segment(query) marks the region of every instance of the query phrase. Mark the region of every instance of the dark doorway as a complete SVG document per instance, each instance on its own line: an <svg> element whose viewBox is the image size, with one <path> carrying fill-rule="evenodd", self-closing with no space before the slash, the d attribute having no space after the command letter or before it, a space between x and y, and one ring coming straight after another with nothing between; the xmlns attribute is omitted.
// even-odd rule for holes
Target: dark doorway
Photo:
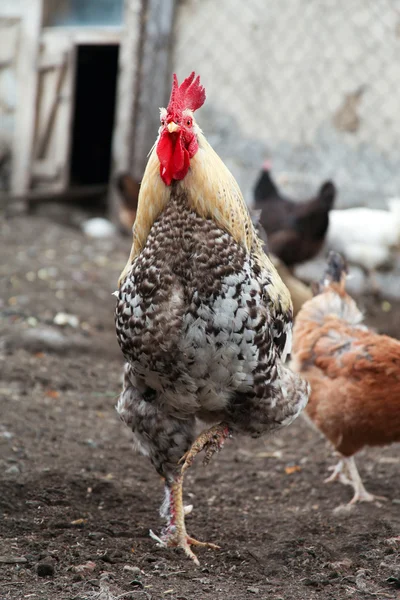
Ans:
<svg viewBox="0 0 400 600"><path fill-rule="evenodd" d="M75 105L72 129L72 139L70 185L91 185L108 183L110 174L112 136L113 132L117 81L119 45L114 45L78 45L75 96Z"/></svg>

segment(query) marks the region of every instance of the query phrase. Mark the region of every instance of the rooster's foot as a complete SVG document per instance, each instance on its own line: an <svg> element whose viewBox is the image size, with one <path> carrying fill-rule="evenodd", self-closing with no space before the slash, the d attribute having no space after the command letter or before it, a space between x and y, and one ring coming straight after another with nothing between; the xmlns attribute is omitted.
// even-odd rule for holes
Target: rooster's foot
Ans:
<svg viewBox="0 0 400 600"><path fill-rule="evenodd" d="M203 465L207 465L214 453L219 451L222 447L227 437L230 437L231 433L230 427L225 423L220 423L201 433L195 441L189 451L181 458L179 462L182 463L181 474L183 474L192 464L196 455L204 449L205 449L205 456L203 461Z"/></svg>
<svg viewBox="0 0 400 600"><path fill-rule="evenodd" d="M176 533L164 535L162 540L165 546L172 548L181 548L185 552L186 556L190 558L199 567L199 561L197 557L192 550L190 546L194 546L208 548L216 550L221 547L213 543L203 542L198 540L190 536L185 532L174 532Z"/></svg>
<svg viewBox="0 0 400 600"><path fill-rule="evenodd" d="M211 543L200 541L190 536L184 531L176 531L173 533L166 533L160 538L150 530L150 537L157 542L159 546L171 548L181 548L190 559L198 566L200 565L199 560L192 550L190 546L195 546L208 548L216 550L221 548L218 545Z"/></svg>
<svg viewBox="0 0 400 600"><path fill-rule="evenodd" d="M166 481L166 497L160 513L167 518L167 525L160 538L150 530L150 536L160 545L164 547L179 548L183 549L186 555L197 565L199 565L198 559L192 550L190 546L196 546L214 549L220 549L217 545L210 543L198 541L187 534L185 520L185 516L192 510L192 505L186 506L183 505L182 492L183 477L179 474L172 477Z"/></svg>

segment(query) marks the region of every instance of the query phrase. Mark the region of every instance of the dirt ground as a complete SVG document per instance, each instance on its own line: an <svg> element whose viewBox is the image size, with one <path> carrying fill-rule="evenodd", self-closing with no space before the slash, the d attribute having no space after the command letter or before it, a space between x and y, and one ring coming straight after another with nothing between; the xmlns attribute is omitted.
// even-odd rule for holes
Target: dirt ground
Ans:
<svg viewBox="0 0 400 600"><path fill-rule="evenodd" d="M120 386L122 359L114 334L112 292L130 249L130 239L90 240L77 230L40 217L19 216L0 223L1 284L2 296L1 313L0 514L0 599L73 600L122 598L143 600L270 599L274 600L400 598L400 514L399 445L362 451L357 461L368 490L386 496L388 501L361 505L351 510L333 510L351 500L351 488L322 482L336 460L326 442L300 418L280 434L264 440L232 439L206 469L199 459L187 475L185 488L186 500L195 506L187 521L190 534L221 545L220 551L199 550L200 569L177 551L159 548L149 536L149 529L159 533L161 525L158 510L163 494L162 483L146 458L133 454L130 432L119 420L114 408ZM400 306L363 299L368 324L400 338Z"/></svg>

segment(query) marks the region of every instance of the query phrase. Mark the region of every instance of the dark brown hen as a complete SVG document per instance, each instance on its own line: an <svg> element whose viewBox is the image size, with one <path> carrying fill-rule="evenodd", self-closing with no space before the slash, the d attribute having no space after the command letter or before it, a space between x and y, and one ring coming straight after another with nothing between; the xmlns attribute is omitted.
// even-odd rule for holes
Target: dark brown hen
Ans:
<svg viewBox="0 0 400 600"><path fill-rule="evenodd" d="M282 260L289 268L313 258L322 248L329 224L329 212L333 206L336 190L333 183L329 181L323 183L315 197L308 201L296 202L281 194L271 176L268 163L266 162L254 188L254 208L261 211L260 221L267 234L269 251Z"/></svg>

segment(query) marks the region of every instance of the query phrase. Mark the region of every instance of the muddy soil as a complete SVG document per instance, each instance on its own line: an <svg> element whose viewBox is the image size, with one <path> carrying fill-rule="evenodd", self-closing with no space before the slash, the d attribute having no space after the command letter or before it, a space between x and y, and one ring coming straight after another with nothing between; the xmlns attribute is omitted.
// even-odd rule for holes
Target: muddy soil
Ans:
<svg viewBox="0 0 400 600"><path fill-rule="evenodd" d="M112 292L129 251L130 240L122 237L111 240L88 240L78 229L57 224L44 218L22 216L1 222L1 303L0 522L0 599L69 600L132 598L141 600L270 599L274 600L400 598L400 510L399 445L362 451L356 460L367 489L389 500L335 511L351 499L351 489L338 483L322 483L336 459L326 442L301 419L278 435L262 440L232 439L206 469L199 459L186 476L185 500L195 506L187 522L191 535L221 545L220 551L198 550L201 567L197 568L177 551L159 548L149 536L149 529L159 533L161 526L158 510L163 494L162 482L146 459L133 453L130 432L119 420L114 407L120 387L122 359L114 334ZM400 338L400 305L362 298L367 322L381 331Z"/></svg>

